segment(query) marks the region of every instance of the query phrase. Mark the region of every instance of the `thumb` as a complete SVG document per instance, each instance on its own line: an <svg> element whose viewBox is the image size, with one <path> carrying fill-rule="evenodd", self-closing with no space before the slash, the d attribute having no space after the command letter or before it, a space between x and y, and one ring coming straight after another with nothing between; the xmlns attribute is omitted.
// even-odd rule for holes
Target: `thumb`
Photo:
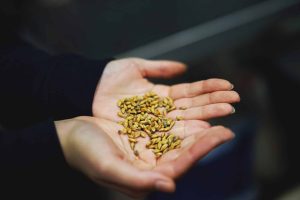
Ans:
<svg viewBox="0 0 300 200"><path fill-rule="evenodd" d="M142 73L143 77L170 78L175 76L181 74L186 71L187 66L183 63L175 61L159 60L155 61L151 60L139 59L135 59L135 61L138 65L138 67Z"/></svg>

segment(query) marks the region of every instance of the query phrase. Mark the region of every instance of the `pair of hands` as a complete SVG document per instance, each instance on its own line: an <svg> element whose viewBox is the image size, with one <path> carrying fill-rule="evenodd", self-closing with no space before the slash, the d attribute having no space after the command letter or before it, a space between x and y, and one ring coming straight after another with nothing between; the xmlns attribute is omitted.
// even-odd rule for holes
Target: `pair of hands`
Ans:
<svg viewBox="0 0 300 200"><path fill-rule="evenodd" d="M96 89L93 104L93 111L94 117L79 117L72 119L55 122L60 142L66 159L69 164L83 173L96 183L119 191L133 197L142 197L154 190L166 192L171 192L175 190L175 179L182 175L200 159L219 145L233 138L233 133L228 129L221 126L211 127L205 120L212 118L224 116L233 113L235 109L229 104L240 101L239 95L233 89L232 84L225 80L219 79L212 79L190 83L177 84L170 86L153 84L146 79L147 77L170 78L186 71L186 66L182 63L170 61L152 61L134 58L113 61L107 64ZM171 132L180 137L183 141L180 149L173 150L166 153L157 161L151 150L144 148L148 139L142 137L135 147L139 152L140 159L136 159L131 149L126 135L119 135L117 131L122 128L117 122L121 120L117 115L118 109L116 103L118 99L135 95L141 95L152 90L160 96L169 96L174 99L176 107L186 106L187 110L175 110L168 113L168 117L182 116L184 120L176 123Z"/></svg>

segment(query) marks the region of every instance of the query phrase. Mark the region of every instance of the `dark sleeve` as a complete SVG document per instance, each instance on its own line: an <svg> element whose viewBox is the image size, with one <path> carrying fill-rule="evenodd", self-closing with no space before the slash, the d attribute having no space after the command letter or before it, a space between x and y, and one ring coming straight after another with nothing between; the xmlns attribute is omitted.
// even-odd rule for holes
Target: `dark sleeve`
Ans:
<svg viewBox="0 0 300 200"><path fill-rule="evenodd" d="M20 130L8 131L0 130L0 182L2 187L1 194L2 196L9 195L10 199L19 199L20 194L24 197L30 197L30 199L42 199L46 196L56 200L57 196L75 199L77 198L83 199L96 193L98 187L90 181L83 175L70 167L65 160L56 131L53 121L53 119L48 119L33 126Z"/></svg>
<svg viewBox="0 0 300 200"><path fill-rule="evenodd" d="M23 43L12 47L3 47L0 51L0 89L1 93L0 106L0 120L6 124L13 123L17 121L29 122L48 118L50 116L56 119L68 118L80 115L92 115L92 103L96 87L105 65L112 59L100 60L92 60L76 55L67 55L51 56L44 52Z"/></svg>
<svg viewBox="0 0 300 200"><path fill-rule="evenodd" d="M36 166L41 166L45 163L59 163L63 165L65 164L65 162L58 138L54 124L53 119L49 119L45 121L40 123L39 123L34 126L20 130L0 130L0 168L1 173L8 171L13 171L17 172L26 169L30 169Z"/></svg>
<svg viewBox="0 0 300 200"><path fill-rule="evenodd" d="M16 131L0 131L0 172L1 196L8 196L8 199L20 199L20 194L23 198L32 200L39 199L62 199L87 199L91 200L108 199L99 194L99 187L87 178L85 175L70 167L65 160L59 143L54 125L51 118L34 126Z"/></svg>

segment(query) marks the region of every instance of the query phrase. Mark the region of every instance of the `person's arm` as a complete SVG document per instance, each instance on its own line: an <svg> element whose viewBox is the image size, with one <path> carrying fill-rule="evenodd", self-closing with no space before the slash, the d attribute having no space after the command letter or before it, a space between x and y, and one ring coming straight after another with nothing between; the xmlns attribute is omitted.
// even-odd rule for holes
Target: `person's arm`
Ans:
<svg viewBox="0 0 300 200"><path fill-rule="evenodd" d="M33 126L18 130L0 130L0 149L1 147L0 156L0 167L2 172L6 171L3 169L14 169L16 170L29 168L40 164L50 160L63 163L64 159L62 152L54 123L51 119L49 119L37 124Z"/></svg>
<svg viewBox="0 0 300 200"><path fill-rule="evenodd" d="M105 65L112 59L100 60L90 60L80 56L71 54L65 55L51 56L44 52L26 44L19 44L11 47L2 47L0 51L0 89L1 93L0 106L0 121L7 125L9 125L22 118L23 124L29 124L38 120L47 118L50 116L56 119L60 119L73 117L81 115L92 115L92 103L96 87Z"/></svg>
<svg viewBox="0 0 300 200"><path fill-rule="evenodd" d="M93 101L93 114L99 118L83 117L55 122L59 143L56 140L56 146L61 145L66 162L72 167L82 172L97 184L107 186L133 196L142 196L150 191L156 190L170 192L175 190L174 179L185 173L193 164L219 145L233 138L233 132L223 127L211 127L201 120L227 115L233 112L233 107L229 104L239 101L239 95L233 91L231 83L221 79L212 79L190 83L177 84L172 86L154 85L143 77L170 77L184 70L184 66L180 63L167 61L150 61L139 59L124 59L109 63L98 84ZM176 106L185 106L187 110L173 110L173 116L183 116L184 120L173 130L182 139L188 142L177 151L172 151L158 162L149 162L149 158L156 159L152 155L148 154L137 160L130 149L129 143L123 142L128 140L117 133L122 128L116 119L117 107L116 103L119 98L140 94L152 90L162 96L169 95L174 101ZM35 159L31 162L40 163L44 160L51 160L56 148L43 142L48 136L42 129L38 131L32 131L37 145L30 146L30 142L21 136L24 132L15 132L16 136L3 136L2 141L3 154L10 154L9 150L13 147L18 148L19 141L24 151L13 151L12 155L18 159L28 156L28 149L38 147L40 143L51 148L50 155L46 153L44 158L40 158L38 153L34 153ZM20 166L7 157L3 161L15 167ZM17 138L10 143L10 137ZM41 169L47 171L46 167Z"/></svg>
<svg viewBox="0 0 300 200"><path fill-rule="evenodd" d="M115 189L130 195L135 195L141 193L146 193L152 190L171 192L175 189L174 181L170 178L158 172L150 170L140 170L126 160L121 158L126 156L122 150L115 144L108 132L101 127L107 125L108 121L89 117L78 117L72 119L56 121L54 122L50 119L31 127L16 131L0 131L0 183L5 184L5 189L8 190L14 188L18 191L23 188L29 188L29 194L39 192L31 188L31 186L41 185L43 191L51 191L51 188L43 188L43 186L55 188L53 192L59 191L61 187L67 187L67 191L70 191L67 185L61 185L60 181L64 181L64 178L71 178L75 180L72 173L72 177L65 176L64 172L69 174L72 168L79 171L95 183L101 185ZM76 188L83 190L86 188ZM59 183L53 182L54 179ZM66 193L61 194L66 196ZM85 184L93 182L82 183Z"/></svg>

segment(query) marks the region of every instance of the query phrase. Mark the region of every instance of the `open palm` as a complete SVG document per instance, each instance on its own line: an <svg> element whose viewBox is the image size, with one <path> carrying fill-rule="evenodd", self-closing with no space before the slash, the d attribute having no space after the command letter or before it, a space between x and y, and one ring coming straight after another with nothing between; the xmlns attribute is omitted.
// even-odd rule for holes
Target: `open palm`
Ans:
<svg viewBox="0 0 300 200"><path fill-rule="evenodd" d="M148 81L146 77L156 77L169 78L185 71L185 65L181 63L170 61L152 61L134 58L111 61L106 67L103 73L95 94L93 105L93 112L94 116L105 120L103 126L110 129L107 131L119 150L126 154L126 159L141 169L146 169L165 170L169 167L168 163L172 163L178 158L185 153L202 138L201 141L205 141L207 131L206 129L211 129L208 123L202 120L228 115L234 111L233 107L228 103L233 103L239 101L239 96L236 92L232 91L232 84L225 80L221 79L212 79L190 83L186 83L169 86L154 84ZM185 119L176 123L171 132L178 136L183 140L181 149L173 150L165 154L157 161L153 152L145 147L147 142L148 138L140 138L135 148L139 153L139 158L137 159L130 147L127 136L116 134L122 127L117 122L123 120L117 114L118 110L117 101L123 98L138 95L142 95L149 91L153 91L160 96L169 96L174 99L174 103L176 107L187 107L186 111L177 109L169 113L167 116L174 119L177 116L181 116ZM212 149L214 144L210 148L202 152L202 156ZM199 158L199 153L196 157Z"/></svg>

